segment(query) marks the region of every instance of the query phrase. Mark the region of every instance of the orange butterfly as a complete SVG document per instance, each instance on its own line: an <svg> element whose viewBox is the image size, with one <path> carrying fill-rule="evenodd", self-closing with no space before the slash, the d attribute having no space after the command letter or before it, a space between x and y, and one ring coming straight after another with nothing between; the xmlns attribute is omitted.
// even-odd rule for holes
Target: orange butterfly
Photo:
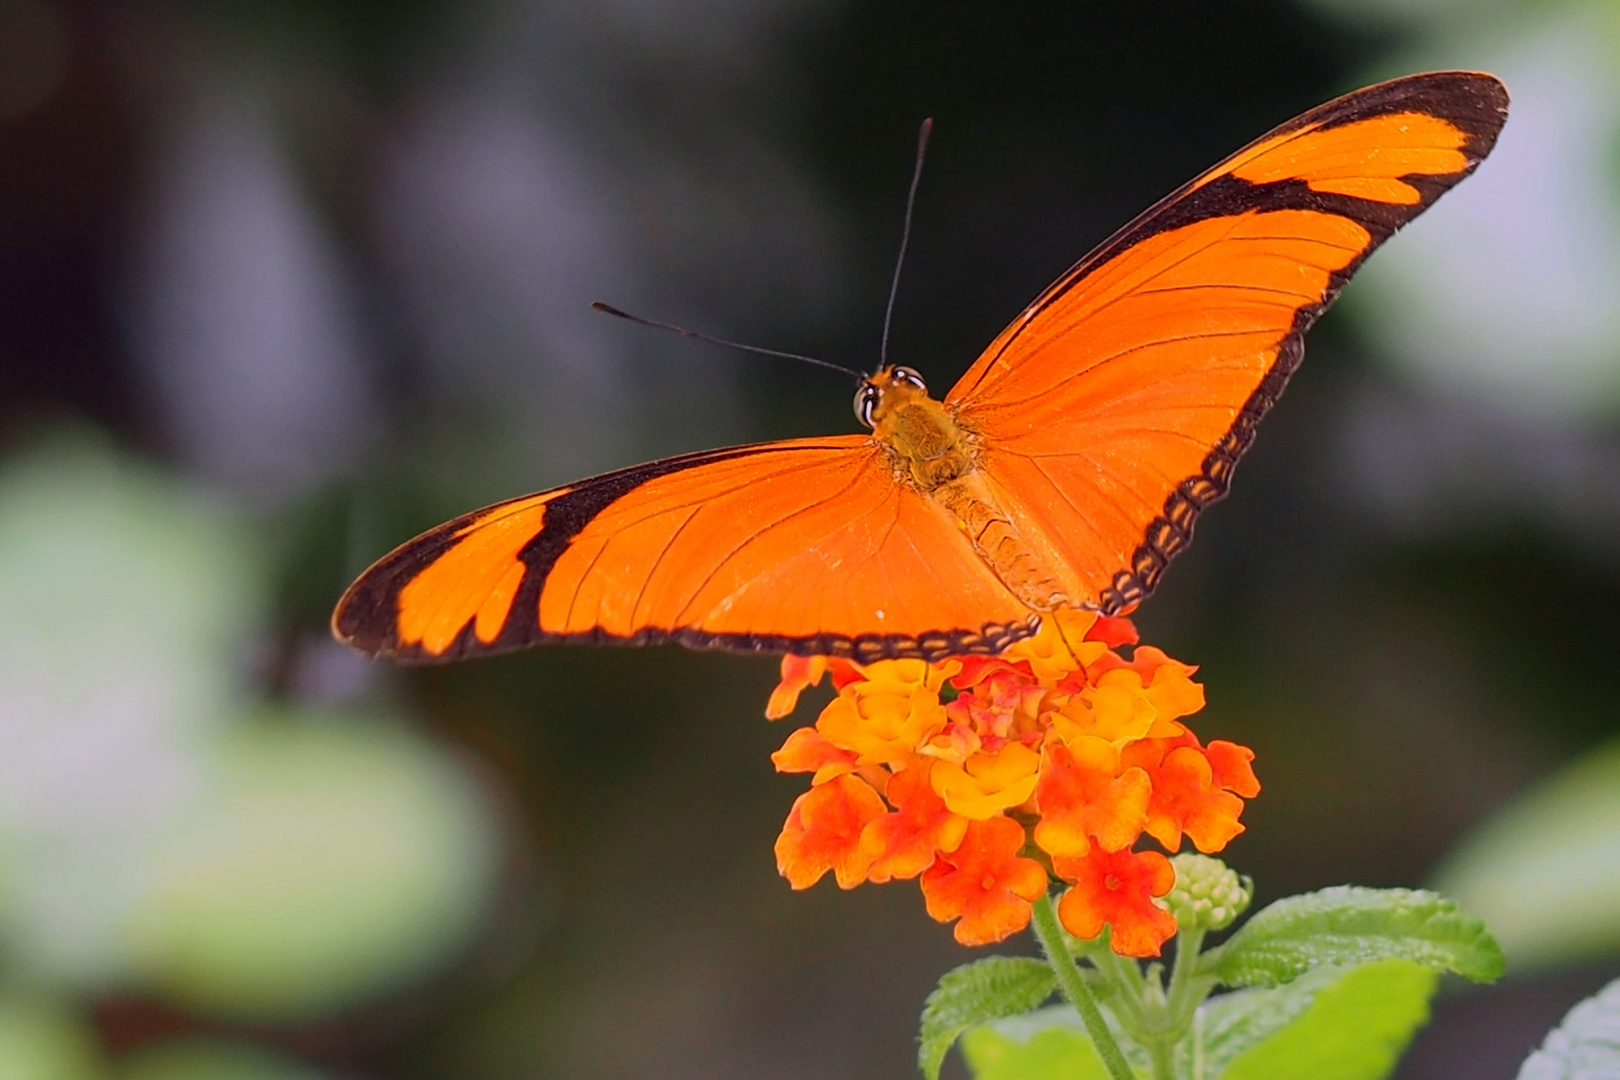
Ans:
<svg viewBox="0 0 1620 1080"><path fill-rule="evenodd" d="M1067 605L1119 613L1145 598L1190 539L1199 513L1226 494L1234 468L1303 355L1303 335L1370 253L1475 168L1491 149L1506 118L1507 90L1490 74L1444 71L1387 81L1329 102L1279 127L1141 214L1049 287L993 342L942 401L932 400L915 370L887 365L862 381L855 409L870 433L771 442L670 457L478 510L425 533L382 558L350 587L333 614L334 634L362 651L422 662L485 654L548 641L647 643L674 639L691 646L873 659L995 652L1035 631L1042 613Z"/></svg>

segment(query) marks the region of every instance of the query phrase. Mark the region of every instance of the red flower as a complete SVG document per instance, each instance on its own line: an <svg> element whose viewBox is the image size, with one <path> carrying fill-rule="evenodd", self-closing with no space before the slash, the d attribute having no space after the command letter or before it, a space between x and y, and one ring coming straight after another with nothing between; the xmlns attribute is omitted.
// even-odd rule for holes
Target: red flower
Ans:
<svg viewBox="0 0 1620 1080"><path fill-rule="evenodd" d="M885 813L884 801L872 787L857 776L845 775L814 787L796 800L775 846L779 870L795 889L805 889L816 883L829 869L834 871L841 888L849 889L865 881L868 861L860 852L860 837L867 824Z"/></svg>
<svg viewBox="0 0 1620 1080"><path fill-rule="evenodd" d="M967 819L950 811L929 782L934 762L923 757L890 779L884 794L896 810L867 823L861 837L861 854L870 861L867 878L874 883L914 877L932 865L938 851L953 851L962 843L968 827Z"/></svg>
<svg viewBox="0 0 1620 1080"><path fill-rule="evenodd" d="M1111 929L1111 948L1121 955L1136 957L1159 956L1163 943L1177 932L1176 918L1153 902L1154 897L1166 895L1175 884L1175 870L1167 858L1158 852L1105 851L1095 850L1085 858L1053 860L1058 875L1073 885L1060 900L1058 912L1061 923L1078 938L1095 939L1106 925Z"/></svg>
<svg viewBox="0 0 1620 1080"><path fill-rule="evenodd" d="M956 939L964 945L982 945L999 941L1024 928L1030 920L1033 902L1044 894L1048 885L1048 874L1038 862L1018 856L1026 838L1022 826L1004 816L970 823L965 837L955 851L941 854L920 881L929 915L941 922L959 919L954 931Z"/></svg>
<svg viewBox="0 0 1620 1080"><path fill-rule="evenodd" d="M1085 635L1085 640L1101 642L1111 650L1127 644L1134 645L1138 642L1139 636L1133 624L1128 618L1104 616L1098 616L1095 622Z"/></svg>

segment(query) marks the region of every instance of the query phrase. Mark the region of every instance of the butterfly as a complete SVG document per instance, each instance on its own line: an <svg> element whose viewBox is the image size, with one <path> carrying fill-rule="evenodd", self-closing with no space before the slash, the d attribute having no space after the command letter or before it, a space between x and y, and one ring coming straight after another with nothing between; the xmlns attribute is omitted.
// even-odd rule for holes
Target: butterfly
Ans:
<svg viewBox="0 0 1620 1080"><path fill-rule="evenodd" d="M1235 467L1302 358L1303 336L1371 252L1473 170L1490 151L1507 116L1507 89L1490 74L1440 71L1383 82L1329 102L1284 124L1151 206L1060 277L997 336L943 399L932 399L916 370L888 365L861 380L854 407L867 432L777 441L672 456L490 506L441 525L388 553L349 587L332 616L335 636L365 653L436 662L557 641L655 643L873 660L996 652L1037 630L1042 614L1066 606L1120 614L1147 597L1191 538L1198 515L1227 493Z"/></svg>

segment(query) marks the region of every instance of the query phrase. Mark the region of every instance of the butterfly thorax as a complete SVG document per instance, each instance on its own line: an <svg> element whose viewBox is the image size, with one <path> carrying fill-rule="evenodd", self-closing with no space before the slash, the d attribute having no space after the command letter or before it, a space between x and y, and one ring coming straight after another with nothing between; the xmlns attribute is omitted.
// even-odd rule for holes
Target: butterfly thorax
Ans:
<svg viewBox="0 0 1620 1080"><path fill-rule="evenodd" d="M959 478L974 469L972 450L963 432L941 402L931 399L924 388L897 379L878 384L881 394L872 415L874 434L888 446L905 465L912 481L922 492L930 492ZM878 373L873 382L882 379L885 373Z"/></svg>
<svg viewBox="0 0 1620 1080"><path fill-rule="evenodd" d="M953 516L981 558L1013 593L1034 610L1047 611L1069 603L1068 596L1006 513L977 464L974 443L944 404L929 397L920 381L891 377L883 370L869 380L879 393L872 415L874 434L895 454L912 484Z"/></svg>

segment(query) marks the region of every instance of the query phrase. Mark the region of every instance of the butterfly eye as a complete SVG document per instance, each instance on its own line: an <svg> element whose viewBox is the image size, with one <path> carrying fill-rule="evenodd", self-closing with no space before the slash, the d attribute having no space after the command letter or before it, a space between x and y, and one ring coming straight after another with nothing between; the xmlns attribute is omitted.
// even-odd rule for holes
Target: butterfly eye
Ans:
<svg viewBox="0 0 1620 1080"><path fill-rule="evenodd" d="M902 366L895 366L891 372L891 377L897 381L904 382L926 392L926 386L922 377L916 370Z"/></svg>
<svg viewBox="0 0 1620 1080"><path fill-rule="evenodd" d="M874 427L873 413L880 397L879 388L869 383L863 383L854 398L854 411L861 424L869 428Z"/></svg>

